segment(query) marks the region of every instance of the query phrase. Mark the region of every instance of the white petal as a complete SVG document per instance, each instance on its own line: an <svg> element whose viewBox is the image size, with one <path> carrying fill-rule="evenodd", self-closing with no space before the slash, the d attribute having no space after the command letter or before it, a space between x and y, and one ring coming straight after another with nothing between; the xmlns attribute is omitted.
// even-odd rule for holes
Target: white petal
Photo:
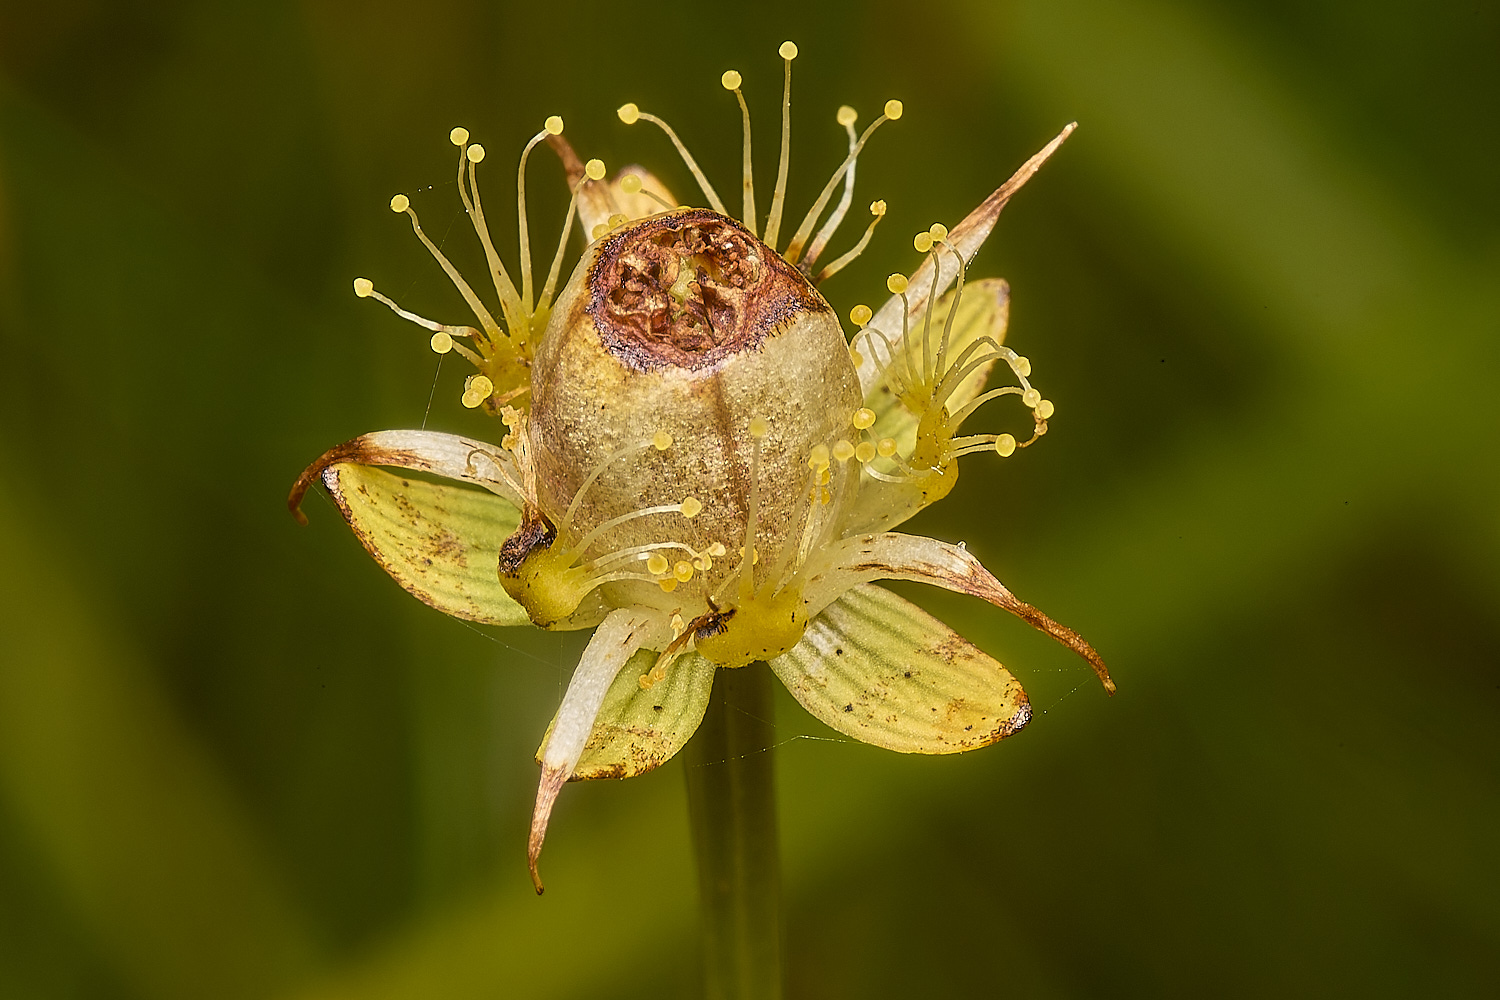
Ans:
<svg viewBox="0 0 1500 1000"><path fill-rule="evenodd" d="M610 613L596 631L576 668L541 756L543 770L534 809L528 848L528 861L533 881L539 895L542 891L537 865L551 811L561 787L571 775L582 754L606 695L620 670L639 648L670 636L669 626L660 616L639 608L621 608Z"/></svg>

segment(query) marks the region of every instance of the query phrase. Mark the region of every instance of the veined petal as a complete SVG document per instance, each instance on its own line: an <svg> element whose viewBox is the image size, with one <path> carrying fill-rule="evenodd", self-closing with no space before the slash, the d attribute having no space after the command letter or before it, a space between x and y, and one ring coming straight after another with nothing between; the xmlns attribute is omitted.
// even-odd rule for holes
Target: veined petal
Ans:
<svg viewBox="0 0 1500 1000"><path fill-rule="evenodd" d="M355 464L337 463L324 470L322 478L330 494L357 537L382 568L403 587L426 604L455 617L486 624L511 626L531 624L526 612L502 589L497 572L499 547L516 528L520 512L504 498L481 491L402 478L382 470Z"/></svg>
<svg viewBox="0 0 1500 1000"><path fill-rule="evenodd" d="M683 655L673 662L664 679L645 691L640 685L640 676L651 669L658 655L654 650L641 650L620 670L605 697L590 734L569 781L635 777L665 763L687 742L702 721L709 700L715 666L696 654ZM555 717L537 753L538 762L557 722Z"/></svg>
<svg viewBox="0 0 1500 1000"><path fill-rule="evenodd" d="M1031 719L1031 708L1019 682L1002 665L917 606L875 585L858 585L827 607L810 625L802 641L790 651L769 663L795 698L816 718L843 734L883 748L910 753L941 754L961 752L993 743L1022 729Z"/></svg>
<svg viewBox="0 0 1500 1000"><path fill-rule="evenodd" d="M817 613L858 584L885 579L913 580L978 597L1017 616L1081 655L1090 665L1108 692L1114 694L1115 685L1102 658L1077 632L1058 623L1034 607L1018 599L964 547L952 545L931 538L897 533L864 534L844 539L822 556L830 567L810 576L803 594L810 615Z"/></svg>
<svg viewBox="0 0 1500 1000"><path fill-rule="evenodd" d="M620 608L610 613L594 633L571 679L550 734L545 740L540 757L542 772L531 827L528 849L529 868L538 895L543 891L537 865L551 811L562 786L570 777L581 758L603 704L621 669L640 648L670 634L667 624L660 615L637 608Z"/></svg>
<svg viewBox="0 0 1500 1000"><path fill-rule="evenodd" d="M948 241L969 263L992 231L999 215L1011 196L1020 189L1076 128L1076 123L1070 123L1046 146L1031 158L1007 181L950 231ZM911 329L920 330L922 314L932 293L934 258L938 269L937 296L943 295L956 277L959 267L950 253L929 255L910 277L906 301ZM894 346L901 348L903 303L900 295L893 295L876 313L868 325L881 331ZM879 383L884 362L876 359L872 353L865 357L858 371L862 391L868 396Z"/></svg>
<svg viewBox="0 0 1500 1000"><path fill-rule="evenodd" d="M510 453L494 445L452 434L415 430L390 430L365 434L327 451L304 470L295 483L288 499L288 507L302 524L307 522L299 507L305 494L330 466L340 463L373 466L388 466L421 471L478 485L506 499L515 507L521 506L522 498L517 488L519 473Z"/></svg>

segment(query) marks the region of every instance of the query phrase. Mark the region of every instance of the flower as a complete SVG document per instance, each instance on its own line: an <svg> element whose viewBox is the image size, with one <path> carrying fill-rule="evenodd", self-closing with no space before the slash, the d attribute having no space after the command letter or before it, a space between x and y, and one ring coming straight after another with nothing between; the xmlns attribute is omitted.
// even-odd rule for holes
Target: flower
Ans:
<svg viewBox="0 0 1500 1000"><path fill-rule="evenodd" d="M894 100L860 133L853 108L838 109L850 150L790 237L783 240L793 43L784 44L783 128L777 183L762 227L752 178L750 118L735 70L721 77L740 105L744 130L743 211L735 220L674 131L659 118L626 103L619 119L659 126L699 183L708 208L681 206L651 173L633 167L608 180L600 160L579 161L555 116L525 145L518 172L520 283L513 281L489 235L475 174L485 150L456 127L459 192L488 261L502 322L424 233L405 194L392 199L475 313L476 326L439 324L406 311L361 277L354 289L430 331L433 351L459 353L473 365L461 402L499 416L508 430L499 445L431 431L376 431L327 451L300 476L288 502L295 514L310 485L320 480L369 552L406 589L449 615L490 624L595 630L537 754L542 768L528 851L533 879L552 806L565 780L639 775L672 757L702 720L715 670L765 660L802 705L836 731L903 752L952 753L990 744L1023 728L1032 714L1021 686L1003 666L921 610L872 581L915 580L976 596L1019 616L1085 656L1109 691L1114 689L1101 657L1080 637L1014 596L962 546L890 530L954 489L961 457L985 452L1007 458L1045 435L1055 407L1030 383L1031 363L1005 345L1009 287L998 279L965 282L967 267L1009 199L1073 131L1070 125L957 226L934 225L912 241L924 259L911 276L891 274L881 309L852 307L853 341L816 286L862 252L886 211L880 200L855 247L815 272L814 267L852 205L856 163L872 133L904 111ZM535 294L524 193L528 155L546 140L563 160L573 195L560 242L540 292ZM959 432L981 404L1016 395L1030 419L1030 435ZM557 286L574 215L590 240L568 283ZM483 489L399 477L375 466L421 471ZM997 364L1008 384L983 389Z"/></svg>

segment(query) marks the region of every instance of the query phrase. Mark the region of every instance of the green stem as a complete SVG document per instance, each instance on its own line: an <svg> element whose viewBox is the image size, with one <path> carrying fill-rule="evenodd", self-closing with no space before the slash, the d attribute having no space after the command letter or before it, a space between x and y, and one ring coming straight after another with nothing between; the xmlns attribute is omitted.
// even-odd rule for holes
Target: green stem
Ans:
<svg viewBox="0 0 1500 1000"><path fill-rule="evenodd" d="M765 663L756 663L744 668L719 670L704 721L687 746L687 786L694 847L698 865L703 927L703 946L707 1000L767 1000L782 996L781 959L780 878L773 757L768 751L774 739L772 673Z"/></svg>

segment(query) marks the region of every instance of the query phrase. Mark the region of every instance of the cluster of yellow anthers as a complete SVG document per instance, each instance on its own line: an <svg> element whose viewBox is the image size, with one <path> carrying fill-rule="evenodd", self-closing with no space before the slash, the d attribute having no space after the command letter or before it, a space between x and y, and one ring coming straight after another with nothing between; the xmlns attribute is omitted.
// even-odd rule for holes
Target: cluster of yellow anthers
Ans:
<svg viewBox="0 0 1500 1000"><path fill-rule="evenodd" d="M500 416L508 430L499 446L431 431L377 431L330 450L298 479L291 506L320 478L366 546L397 580L428 603L468 620L561 629L597 627L537 757L543 768L529 848L533 877L551 807L565 779L639 774L671 757L702 719L714 671L765 660L808 711L845 735L906 752L945 753L986 745L1021 729L1031 717L1021 685L997 662L874 580L916 580L979 597L1022 618L1084 656L1112 692L1105 664L1083 638L1015 597L963 546L891 530L954 489L960 457L988 451L1006 458L1044 435L1055 408L1031 383L1031 362L1004 345L1009 287L995 278L965 284L967 268L1007 201L1072 132L1071 124L957 226L933 225L913 238L922 261L911 275L890 274L882 307L854 306L852 341L816 286L861 254L887 210L878 200L856 245L820 269L817 264L852 205L857 159L875 131L904 112L895 99L861 132L853 108L837 110L849 151L788 238L782 236L789 164L792 43L784 43L781 139L775 188L763 219L755 201L749 112L737 70L720 78L740 106L743 134L742 212L736 221L675 130L632 102L617 109L621 122L656 125L676 148L709 208L684 207L647 171L630 167L609 180L600 160L580 161L555 116L524 147L517 172L520 283L512 281L486 225L475 173L485 151L457 127L459 193L485 253L503 324L424 232L406 195L391 200L470 306L478 325L444 325L407 312L361 277L354 288L429 331L434 352L457 352L474 365L461 401ZM561 238L540 293L535 295L524 187L528 155L543 140L560 156L572 194ZM1033 430L1024 442L1009 432L961 434L962 425L983 404L1014 394L1029 412ZM409 481L367 468L378 465L413 469L484 487L484 493ZM575 215L589 241L570 279L559 289L562 264ZM992 369L1003 362L1016 383L984 390ZM624 669L635 653L651 654L643 671Z"/></svg>
<svg viewBox="0 0 1500 1000"><path fill-rule="evenodd" d="M527 161L534 148L549 137L562 136L563 118L554 114L524 147L517 172L520 287L516 286L497 251L486 222L475 171L486 155L483 145L471 143L467 128L453 127L448 138L459 150L457 182L459 193L483 249L498 298L503 328L483 301L423 229L407 195L398 193L389 201L392 212L409 216L414 232L458 289L479 322L479 326L441 324L404 309L362 277L353 281L357 296L377 299L401 317L431 331L430 347L439 355L456 352L473 364L478 372L467 379L461 401L467 409L487 405L494 412L527 392L534 345L545 329L557 287L580 191L587 182L601 180L607 171L603 162L593 158L583 166L581 178L572 184L572 194L562 233L540 294L535 296L525 188Z"/></svg>

